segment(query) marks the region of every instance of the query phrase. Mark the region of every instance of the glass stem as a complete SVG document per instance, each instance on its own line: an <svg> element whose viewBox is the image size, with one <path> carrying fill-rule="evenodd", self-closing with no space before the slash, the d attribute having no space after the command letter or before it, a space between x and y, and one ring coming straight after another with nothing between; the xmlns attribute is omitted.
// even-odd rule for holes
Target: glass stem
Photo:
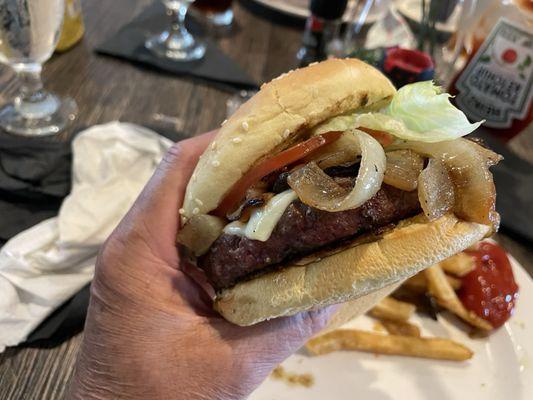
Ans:
<svg viewBox="0 0 533 400"><path fill-rule="evenodd" d="M171 19L171 27L173 35L177 35L182 37L187 35L188 33L185 27L185 19L189 6L189 2L181 2L178 8L168 8Z"/></svg>
<svg viewBox="0 0 533 400"><path fill-rule="evenodd" d="M41 77L42 66L36 62L31 64L25 64L19 67L14 68L21 83L20 90L14 101L14 105L16 109L20 114L25 115L29 114L27 110L31 110L33 105L43 102L47 95L45 91L44 93Z"/></svg>

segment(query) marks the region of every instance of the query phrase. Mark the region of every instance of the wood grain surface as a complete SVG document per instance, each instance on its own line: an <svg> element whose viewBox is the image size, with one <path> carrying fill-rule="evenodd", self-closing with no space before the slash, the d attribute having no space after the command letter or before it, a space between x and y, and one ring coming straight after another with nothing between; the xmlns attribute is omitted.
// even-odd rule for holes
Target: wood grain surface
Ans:
<svg viewBox="0 0 533 400"><path fill-rule="evenodd" d="M63 135L62 139L85 127L114 120L126 121L168 130L153 118L156 113L178 118L183 121L182 133L183 137L197 134L217 127L225 117L225 103L231 94L186 78L173 76L113 58L95 55L93 48L114 33L149 4L150 0L128 0L96 1L82 0L86 30L83 42L67 53L56 55L44 66L44 78L46 87L62 95L69 95L76 100L80 109L79 115L73 126ZM80 334L56 347L47 349L27 348L10 348L0 356L0 400L25 399L62 399L70 377L82 336ZM295 53L300 44L301 30L279 25L251 13L237 3L234 7L237 27L232 35L218 38L218 42L223 51L236 60L258 82L266 81L295 66ZM533 250L509 237L500 234L497 238L533 275ZM4 67L0 67L0 102L5 101L13 95L16 85L12 72ZM520 138L520 142L515 145L523 156L533 160L533 138Z"/></svg>

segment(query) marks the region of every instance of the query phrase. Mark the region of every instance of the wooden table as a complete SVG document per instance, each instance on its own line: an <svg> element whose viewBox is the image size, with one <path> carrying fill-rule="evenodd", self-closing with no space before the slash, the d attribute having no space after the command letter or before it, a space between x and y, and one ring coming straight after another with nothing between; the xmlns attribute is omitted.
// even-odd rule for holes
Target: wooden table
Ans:
<svg viewBox="0 0 533 400"><path fill-rule="evenodd" d="M116 120L132 122L144 125L154 125L153 113L158 113L179 118L184 122L183 131L193 135L217 127L225 117L225 103L230 95L207 85L194 83L185 78L180 78L111 58L95 55L92 49L148 5L150 0L87 1L83 2L86 33L83 42L69 52L55 56L45 65L44 78L46 87L60 94L74 97L80 108L79 116L70 132L95 124ZM82 338L81 333L63 344L51 349L11 348L0 355L0 399L6 400L23 399L54 399L63 398ZM294 55L300 43L301 30L278 25L255 15L237 4L235 8L235 16L239 26L234 36L218 39L220 47L238 62L258 82L266 81L295 66ZM533 251L503 234L497 237L515 257L533 274ZM0 68L0 98L9 97L15 86L12 80L12 74L5 68ZM523 138L513 146L533 160L533 138Z"/></svg>

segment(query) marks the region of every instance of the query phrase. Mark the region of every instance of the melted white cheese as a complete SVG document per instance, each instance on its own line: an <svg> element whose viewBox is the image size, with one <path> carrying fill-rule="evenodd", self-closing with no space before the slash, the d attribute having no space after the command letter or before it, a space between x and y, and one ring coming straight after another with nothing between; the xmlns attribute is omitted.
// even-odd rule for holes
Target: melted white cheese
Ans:
<svg viewBox="0 0 533 400"><path fill-rule="evenodd" d="M249 220L246 224L239 221L233 222L225 226L224 233L243 236L253 240L267 241L279 220L289 205L298 198L295 192L289 189L273 197L265 206L258 208L253 211Z"/></svg>

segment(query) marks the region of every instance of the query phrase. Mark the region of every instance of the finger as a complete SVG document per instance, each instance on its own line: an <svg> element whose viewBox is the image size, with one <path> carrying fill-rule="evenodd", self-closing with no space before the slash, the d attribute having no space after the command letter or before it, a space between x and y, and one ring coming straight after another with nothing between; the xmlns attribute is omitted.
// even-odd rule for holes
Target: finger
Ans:
<svg viewBox="0 0 533 400"><path fill-rule="evenodd" d="M208 281L204 271L192 264L187 261L182 260L180 264L180 270L187 276L197 285L201 288L205 295L203 299L205 303L211 305L215 297L215 290Z"/></svg>
<svg viewBox="0 0 533 400"><path fill-rule="evenodd" d="M194 138L178 142L172 146L165 156L142 192L137 202L137 206L142 210L145 215L150 217L150 223L158 225L165 222L171 217L170 212L172 212L173 221L177 220L178 211L181 206L186 186L191 176L200 156L211 141L217 131L212 131Z"/></svg>
<svg viewBox="0 0 533 400"><path fill-rule="evenodd" d="M262 354L261 358L264 362L279 363L297 350L306 343L306 341L324 329L335 312L338 308L338 305L333 305L316 310L303 312L290 317L277 318L272 320L263 322L247 328L230 329L231 331L230 336L235 335L242 340L237 341L242 344L244 348L238 349L245 354L250 352L253 354Z"/></svg>

